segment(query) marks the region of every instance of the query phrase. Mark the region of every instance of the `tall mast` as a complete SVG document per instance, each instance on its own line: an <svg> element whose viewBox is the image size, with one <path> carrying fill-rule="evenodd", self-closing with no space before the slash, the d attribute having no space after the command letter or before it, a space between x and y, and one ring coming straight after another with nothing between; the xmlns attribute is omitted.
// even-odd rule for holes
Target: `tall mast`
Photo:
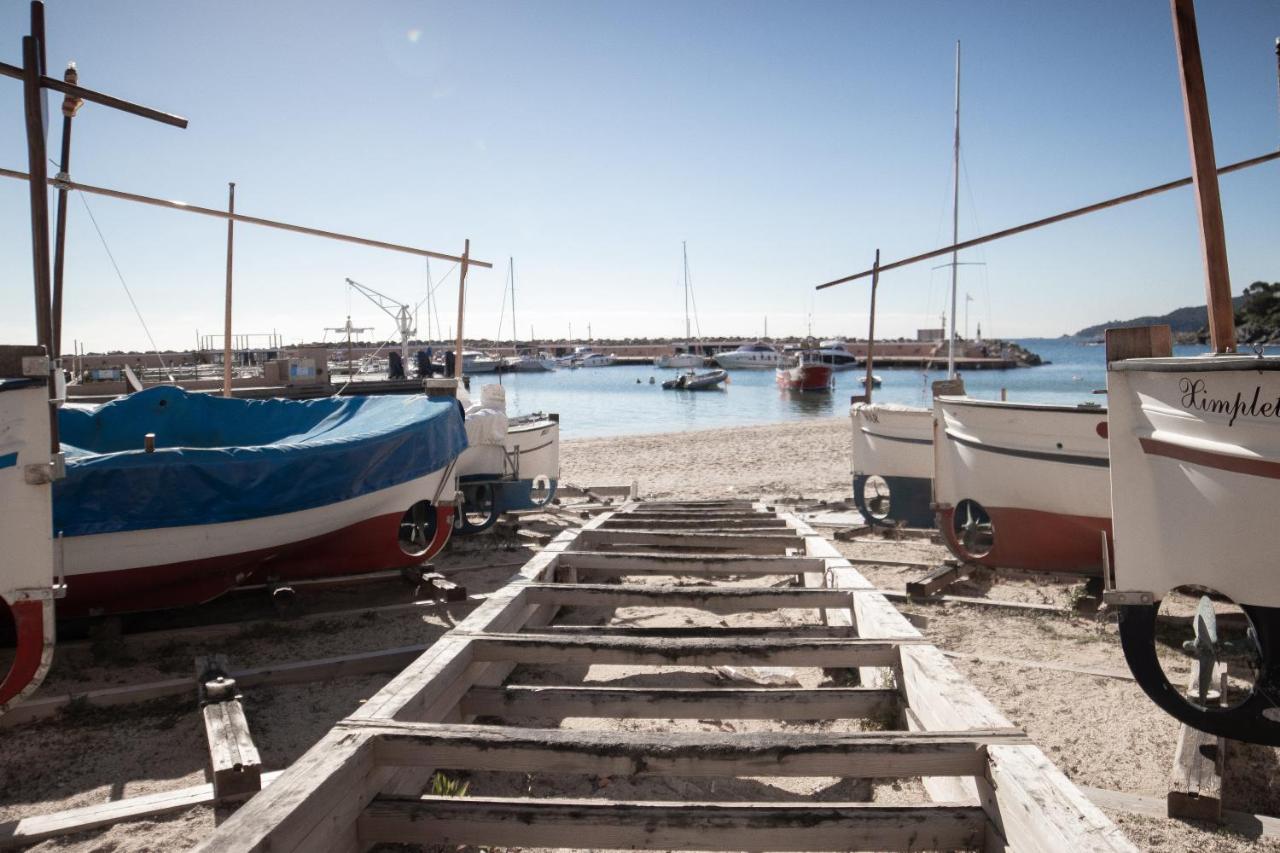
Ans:
<svg viewBox="0 0 1280 853"><path fill-rule="evenodd" d="M953 246L958 242L958 215L960 155L960 92L961 50L960 41L957 39L955 61L955 114L953 160ZM948 340L948 379L954 379L956 375L955 362L955 326L957 299L958 252L953 250L951 266L951 299L950 322Z"/></svg>
<svg viewBox="0 0 1280 853"><path fill-rule="evenodd" d="M511 281L512 317L513 339L513 353L516 349L518 340L518 333L516 321L515 288L514 257L509 258Z"/></svg>
<svg viewBox="0 0 1280 853"><path fill-rule="evenodd" d="M686 325L686 345L689 341L691 336L691 331L689 309L689 284L687 254L687 242L682 240L683 271L684 281L684 301Z"/></svg>

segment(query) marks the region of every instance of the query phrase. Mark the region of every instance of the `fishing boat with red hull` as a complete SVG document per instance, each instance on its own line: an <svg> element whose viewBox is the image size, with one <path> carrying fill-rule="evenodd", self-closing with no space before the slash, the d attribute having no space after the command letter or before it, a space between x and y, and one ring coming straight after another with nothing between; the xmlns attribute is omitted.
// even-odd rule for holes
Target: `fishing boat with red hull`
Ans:
<svg viewBox="0 0 1280 853"><path fill-rule="evenodd" d="M814 392L828 391L832 389L834 372L832 366L823 362L816 351L806 350L784 357L779 363L775 371L776 382L780 388L787 391Z"/></svg>
<svg viewBox="0 0 1280 853"><path fill-rule="evenodd" d="M455 462L467 445L462 412L456 401L433 401L424 396L336 397L305 401L222 399L161 385L96 407L64 406L59 419L67 476L54 485L52 530L61 543L67 595L57 606L59 618L141 611L202 603L241 585L296 581L416 565L439 553L451 535L456 489Z"/></svg>
<svg viewBox="0 0 1280 853"><path fill-rule="evenodd" d="M959 559L984 566L1100 575L1105 561L1103 542L1111 533L1110 480L1106 409L1098 405L1063 406L980 400L964 396L938 396L934 408L934 492L939 528L950 551Z"/></svg>

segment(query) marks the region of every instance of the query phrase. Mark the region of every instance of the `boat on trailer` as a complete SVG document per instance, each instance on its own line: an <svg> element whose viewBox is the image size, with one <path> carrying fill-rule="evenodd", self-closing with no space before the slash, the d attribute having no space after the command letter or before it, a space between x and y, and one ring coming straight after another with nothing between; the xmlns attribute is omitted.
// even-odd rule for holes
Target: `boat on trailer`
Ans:
<svg viewBox="0 0 1280 853"><path fill-rule="evenodd" d="M188 392L174 386L158 386L97 406L63 406L59 419L67 476L54 485L52 529L60 544L67 591L57 610L61 618L142 611L203 603L241 585L271 584L412 566L431 558L445 546L452 529L456 483L455 461L468 445L458 403L415 396L328 397L305 401L235 399Z"/></svg>
<svg viewBox="0 0 1280 853"><path fill-rule="evenodd" d="M961 561L994 567L1101 575L1105 559L1104 544L1111 531L1110 483L1106 408L1096 404L1065 406L981 400L965 396L936 396L933 415L933 491L938 524L948 549Z"/></svg>

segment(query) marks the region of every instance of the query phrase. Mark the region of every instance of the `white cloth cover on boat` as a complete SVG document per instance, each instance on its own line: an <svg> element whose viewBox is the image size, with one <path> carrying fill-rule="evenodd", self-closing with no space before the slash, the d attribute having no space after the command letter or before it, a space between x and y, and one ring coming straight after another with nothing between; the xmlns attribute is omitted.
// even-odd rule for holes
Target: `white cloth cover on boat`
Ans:
<svg viewBox="0 0 1280 853"><path fill-rule="evenodd" d="M469 445L505 445L509 422L505 410L505 389L499 385L486 385L481 388L479 401L470 403L466 410L465 426Z"/></svg>

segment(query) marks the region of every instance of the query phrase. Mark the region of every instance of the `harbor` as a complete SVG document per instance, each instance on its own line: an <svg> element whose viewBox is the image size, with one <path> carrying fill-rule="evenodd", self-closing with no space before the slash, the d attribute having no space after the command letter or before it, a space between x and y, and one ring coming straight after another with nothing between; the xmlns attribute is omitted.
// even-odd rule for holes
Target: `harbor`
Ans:
<svg viewBox="0 0 1280 853"><path fill-rule="evenodd" d="M236 852L530 850L1241 852L1280 846L1280 595L1269 514L1280 496L1280 283L1267 283L1269 237L1239 223L1275 220L1275 150L1234 162L1216 156L1209 90L1221 149L1257 146L1258 115L1280 86L1280 36L1260 53L1256 36L1274 22L1257 8L1115 8L1081 39L1075 12L978 9L911 15L898 6L689 7L675 37L668 10L647 6L328 8L300 33L294 8L230 9L51 7L38 0L6 13L21 50L0 60L26 144L0 153L0 210L21 226L23 264L0 300L0 849ZM1033 58L1098 46L1093 62L1031 65ZM220 173L226 204L180 200ZM246 81L277 77L288 66L292 101ZM236 86L211 47L237 49ZM1093 116L1089 135L1059 118Z"/></svg>

